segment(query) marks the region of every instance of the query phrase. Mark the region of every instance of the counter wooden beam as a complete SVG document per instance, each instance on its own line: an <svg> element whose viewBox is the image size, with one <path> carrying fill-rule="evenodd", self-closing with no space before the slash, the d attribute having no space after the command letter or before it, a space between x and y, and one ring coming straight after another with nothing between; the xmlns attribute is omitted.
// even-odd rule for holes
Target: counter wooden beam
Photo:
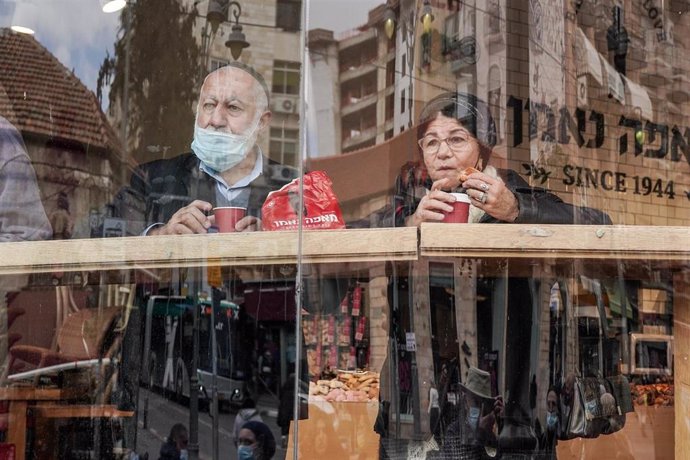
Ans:
<svg viewBox="0 0 690 460"><path fill-rule="evenodd" d="M232 266L237 265L297 264L298 242L298 233L291 231L196 235L159 236L66 240L8 243L0 244L0 274L20 274L59 271L78 271L201 266L209 264ZM302 262L307 263L332 263L407 260L417 259L417 228L391 228L386 229L361 229L326 231L304 231L302 243Z"/></svg>
<svg viewBox="0 0 690 460"><path fill-rule="evenodd" d="M124 411L118 410L116 405L46 405L40 404L29 408L35 416L46 418L96 418L100 417L113 418L118 418L133 417L134 411Z"/></svg>
<svg viewBox="0 0 690 460"><path fill-rule="evenodd" d="M594 259L656 261L675 261L681 265L690 266L690 229L686 227L638 226L541 225L520 224L422 224L420 239L420 256L430 256L493 258Z"/></svg>

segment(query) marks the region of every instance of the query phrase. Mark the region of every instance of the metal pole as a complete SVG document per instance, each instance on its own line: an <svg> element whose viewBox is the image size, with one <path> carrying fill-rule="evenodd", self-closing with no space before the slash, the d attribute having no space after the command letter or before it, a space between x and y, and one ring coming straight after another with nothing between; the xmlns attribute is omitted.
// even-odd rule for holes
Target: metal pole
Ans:
<svg viewBox="0 0 690 460"><path fill-rule="evenodd" d="M393 317L399 315L399 301L397 267L396 262L392 262L392 281L393 287L392 292L393 310L390 314L389 318L389 352L392 359L390 361L390 375L391 389L390 393L391 401L395 415L395 439L399 439L401 434L400 409L400 398L398 374L398 352L397 339L392 333Z"/></svg>
<svg viewBox="0 0 690 460"><path fill-rule="evenodd" d="M299 440L300 397L302 378L302 299L304 287L303 282L303 262L302 258L303 242L303 217L299 212L297 240L297 269L295 283L295 357L295 383L293 397L293 441L292 456L293 460L297 460L299 456ZM307 149L308 145L306 134L307 126L306 116L309 76L309 66L307 66L300 82L300 108L299 112L301 161L299 163L299 172L300 178L304 177L304 163L309 153ZM308 63L308 46L306 32L308 23L309 11L309 2L302 2L301 7L300 49L300 62ZM299 185L299 198L298 209L302 210L304 205L304 181L301 179Z"/></svg>
<svg viewBox="0 0 690 460"><path fill-rule="evenodd" d="M411 373L412 385L410 398L412 402L414 435L417 438L421 433L421 401L419 397L418 369L415 350L410 352L411 358ZM415 332L414 318L415 314L413 288L412 289L413 283L408 281L408 307L410 326L410 331ZM410 269L407 273L411 273ZM411 277L407 279L413 279Z"/></svg>
<svg viewBox="0 0 690 460"><path fill-rule="evenodd" d="M219 424L217 370L218 352L217 348L216 325L216 313L220 311L220 304L222 293L220 290L214 287L212 290L211 315L211 339L212 361L212 372L211 389L212 399L211 403L212 425L212 460L219 460Z"/></svg>
<svg viewBox="0 0 690 460"><path fill-rule="evenodd" d="M197 268L197 279L192 280L191 284L193 291L192 295L193 301L193 345L190 382L189 419L189 438L188 451L190 460L198 460L199 456L198 431L198 422L199 406L198 402L199 396L198 364L199 348L199 315L200 311L198 295L199 289L199 284L202 277L202 272L203 268Z"/></svg>
<svg viewBox="0 0 690 460"><path fill-rule="evenodd" d="M617 281L619 293L619 297L621 304L621 347L620 358L621 362L625 364L625 368L628 373L630 372L631 365L629 333L627 311L627 292L625 280L625 272L623 262L619 260L617 263Z"/></svg>
<svg viewBox="0 0 690 460"><path fill-rule="evenodd" d="M198 376L199 358L199 348L200 302L198 296L203 278L203 267L200 267L196 270L197 278L192 280L191 284L193 291L192 296L194 305L193 322L193 345L190 384L189 409L190 407L189 433L189 440L188 451L190 460L198 460L199 456L199 445L198 440L199 426L198 422L199 408L199 380ZM207 69L208 52L210 37L208 33L208 21L202 29L202 61L199 67L199 81L202 82ZM193 185L192 196L198 196L198 182Z"/></svg>

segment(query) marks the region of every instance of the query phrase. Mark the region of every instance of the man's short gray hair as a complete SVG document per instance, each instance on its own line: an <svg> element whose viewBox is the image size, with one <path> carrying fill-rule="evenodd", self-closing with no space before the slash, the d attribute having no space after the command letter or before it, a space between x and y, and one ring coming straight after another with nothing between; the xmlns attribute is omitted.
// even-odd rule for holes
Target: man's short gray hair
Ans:
<svg viewBox="0 0 690 460"><path fill-rule="evenodd" d="M239 61L233 61L209 73L207 76L217 71L229 68L237 68L244 71L252 76L255 82L254 88L255 92L255 98L257 107L261 113L262 112L268 109L270 97L268 87L263 76L252 67Z"/></svg>

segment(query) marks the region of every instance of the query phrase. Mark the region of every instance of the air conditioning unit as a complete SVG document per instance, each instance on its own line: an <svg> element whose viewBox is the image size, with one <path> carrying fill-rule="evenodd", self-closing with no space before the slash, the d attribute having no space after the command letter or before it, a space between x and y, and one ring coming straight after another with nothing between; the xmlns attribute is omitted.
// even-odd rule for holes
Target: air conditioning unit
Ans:
<svg viewBox="0 0 690 460"><path fill-rule="evenodd" d="M293 167L282 165L271 165L272 171L271 178L277 181L281 181L286 183L291 181L299 176L299 170Z"/></svg>
<svg viewBox="0 0 690 460"><path fill-rule="evenodd" d="M298 113L298 98L295 96L274 96L271 104L273 112L282 113Z"/></svg>

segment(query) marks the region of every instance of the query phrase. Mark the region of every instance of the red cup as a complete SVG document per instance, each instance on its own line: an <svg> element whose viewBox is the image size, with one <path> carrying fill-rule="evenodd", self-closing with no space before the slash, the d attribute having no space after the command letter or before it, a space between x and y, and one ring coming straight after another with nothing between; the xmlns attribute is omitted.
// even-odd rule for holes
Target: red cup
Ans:
<svg viewBox="0 0 690 460"><path fill-rule="evenodd" d="M442 222L447 223L468 223L470 200L468 195L464 193L451 193L455 198L455 202L451 204L454 208L452 212L446 213L446 214Z"/></svg>
<svg viewBox="0 0 690 460"><path fill-rule="evenodd" d="M238 221L245 217L246 213L246 208L236 207L218 207L213 209L215 220L215 224L218 229L219 233L223 233L236 232L235 227Z"/></svg>

